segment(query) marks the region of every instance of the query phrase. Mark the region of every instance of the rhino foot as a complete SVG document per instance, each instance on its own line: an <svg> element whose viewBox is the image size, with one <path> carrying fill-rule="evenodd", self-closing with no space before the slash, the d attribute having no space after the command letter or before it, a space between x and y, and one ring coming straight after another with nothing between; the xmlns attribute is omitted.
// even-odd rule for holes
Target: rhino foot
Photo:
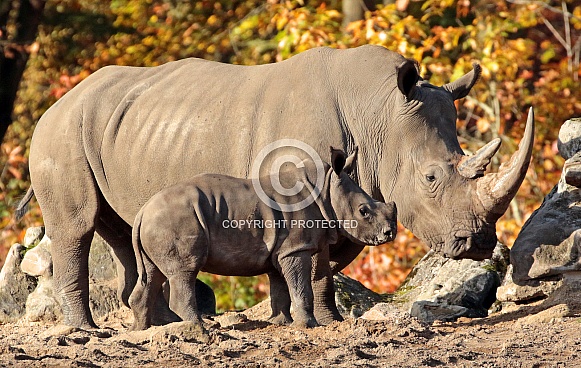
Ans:
<svg viewBox="0 0 581 368"><path fill-rule="evenodd" d="M280 325L289 325L294 322L293 321L291 317L286 316L282 313L279 313L281 314L271 316L267 321L270 323Z"/></svg>
<svg viewBox="0 0 581 368"><path fill-rule="evenodd" d="M305 320L301 319L295 319L293 323L292 322L291 327L296 328L309 328L318 327L320 326L316 319L313 316Z"/></svg>
<svg viewBox="0 0 581 368"><path fill-rule="evenodd" d="M333 310L325 309L322 310L318 308L315 308L315 313L314 313L316 320L320 325L324 326L330 324L335 321L341 321L345 320L343 318L337 309Z"/></svg>

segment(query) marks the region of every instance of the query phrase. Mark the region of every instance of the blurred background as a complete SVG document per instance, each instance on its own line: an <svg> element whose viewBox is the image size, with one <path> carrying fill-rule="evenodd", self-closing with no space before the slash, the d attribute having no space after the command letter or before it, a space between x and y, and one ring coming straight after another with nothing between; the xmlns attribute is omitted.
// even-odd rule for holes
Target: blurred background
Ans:
<svg viewBox="0 0 581 368"><path fill-rule="evenodd" d="M581 1L471 0L403 0L379 2L367 0L293 1L255 1L114 0L110 1L73 0L2 0L0 7L0 135L2 139L0 162L0 266L11 244L22 241L26 227L42 225L42 215L34 199L28 213L22 221L14 222L12 211L29 186L27 160L31 137L36 121L51 105L87 76L106 65L154 66L182 58L195 57L228 63L250 65L277 62L314 47L350 48L365 44L379 44L420 62L422 75L433 84L440 85L454 80L470 70L473 62L480 62L483 75L468 97L456 102L459 113L457 124L460 142L466 153L473 152L495 137L501 137L503 144L492 165L493 171L515 151L523 132L528 107L534 105L537 125L533 162L518 194L496 227L499 240L511 247L523 224L558 180L564 160L558 154L556 143L560 125L571 117L581 116L580 56L581 52ZM376 248L367 248L344 272L373 290L382 293L393 292L428 249L401 225L396 241ZM244 278L204 275L200 277L215 288L219 310L246 308L263 299L268 293L267 277Z"/></svg>

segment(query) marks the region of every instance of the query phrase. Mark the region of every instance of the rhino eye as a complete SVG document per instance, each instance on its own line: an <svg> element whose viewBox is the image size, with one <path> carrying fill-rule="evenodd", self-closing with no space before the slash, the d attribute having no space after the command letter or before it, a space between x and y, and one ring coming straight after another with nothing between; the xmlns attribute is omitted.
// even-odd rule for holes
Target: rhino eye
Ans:
<svg viewBox="0 0 581 368"><path fill-rule="evenodd" d="M426 180L429 182L434 182L436 179L434 175L426 175Z"/></svg>
<svg viewBox="0 0 581 368"><path fill-rule="evenodd" d="M365 218L369 217L370 213L368 208L366 207L361 207L359 210L360 213L363 218Z"/></svg>

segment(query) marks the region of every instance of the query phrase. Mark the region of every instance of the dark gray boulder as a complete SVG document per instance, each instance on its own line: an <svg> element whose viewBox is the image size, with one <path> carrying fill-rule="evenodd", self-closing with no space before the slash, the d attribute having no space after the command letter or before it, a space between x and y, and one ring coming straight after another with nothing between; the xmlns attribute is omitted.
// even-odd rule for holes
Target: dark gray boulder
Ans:
<svg viewBox="0 0 581 368"><path fill-rule="evenodd" d="M506 271L508 263L508 248L502 244L498 243L491 259L482 261L465 260L453 260L443 257L432 251L428 252L416 265L404 283L394 295L393 301L399 303L413 316L424 322L432 322L436 320L450 321L462 317L484 317L488 315L488 310L496 299L496 291Z"/></svg>

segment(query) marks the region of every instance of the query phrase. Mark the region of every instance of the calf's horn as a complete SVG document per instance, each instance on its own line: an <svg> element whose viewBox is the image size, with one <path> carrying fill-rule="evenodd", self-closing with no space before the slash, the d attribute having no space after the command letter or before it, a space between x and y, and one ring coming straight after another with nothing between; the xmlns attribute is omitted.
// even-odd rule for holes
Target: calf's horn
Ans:
<svg viewBox="0 0 581 368"><path fill-rule="evenodd" d="M508 162L502 164L497 173L490 173L482 177L477 179L477 196L486 211L488 221L496 221L505 212L525 177L531 157L534 140L534 114L532 106L529 111L523 139L520 141L518 149L512 156Z"/></svg>

